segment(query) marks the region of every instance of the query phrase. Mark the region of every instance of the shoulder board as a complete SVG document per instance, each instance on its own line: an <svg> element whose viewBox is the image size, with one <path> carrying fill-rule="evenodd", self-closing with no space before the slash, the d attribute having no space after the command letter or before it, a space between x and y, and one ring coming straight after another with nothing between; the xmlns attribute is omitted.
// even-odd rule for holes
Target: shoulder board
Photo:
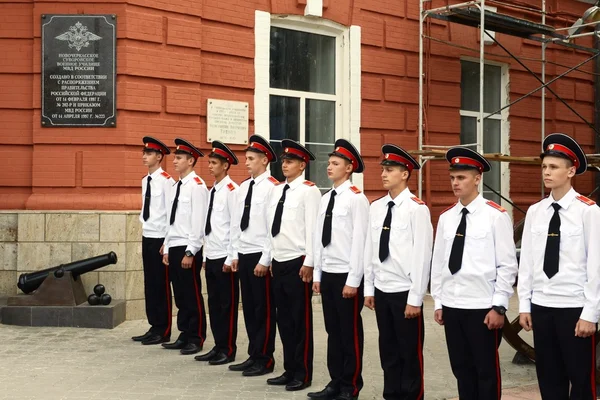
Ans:
<svg viewBox="0 0 600 400"><path fill-rule="evenodd" d="M443 210L440 214L440 215L448 211L453 208L456 204L454 204L450 206Z"/></svg>
<svg viewBox="0 0 600 400"><path fill-rule="evenodd" d="M363 192L358 188L355 186L351 186L350 189L353 193L358 194L359 194Z"/></svg>
<svg viewBox="0 0 600 400"><path fill-rule="evenodd" d="M506 212L506 209L504 208L498 204L492 201L487 201L486 204L502 212Z"/></svg>
<svg viewBox="0 0 600 400"><path fill-rule="evenodd" d="M419 198L415 196L411 197L411 199L412 200L418 204L421 205L426 205L426 203Z"/></svg>
<svg viewBox="0 0 600 400"><path fill-rule="evenodd" d="M315 186L315 183L311 181L307 180L306 179L303 183L304 185L311 186Z"/></svg>
<svg viewBox="0 0 600 400"><path fill-rule="evenodd" d="M231 191L235 190L235 186L231 183L230 182L227 186L227 188Z"/></svg>
<svg viewBox="0 0 600 400"><path fill-rule="evenodd" d="M160 174L167 179L169 179L172 177L165 171L164 171Z"/></svg>
<svg viewBox="0 0 600 400"><path fill-rule="evenodd" d="M589 206L595 205L596 203L596 202L584 196L580 195L576 197L578 200L584 203Z"/></svg>
<svg viewBox="0 0 600 400"><path fill-rule="evenodd" d="M275 185L278 185L282 182L280 182L275 178L273 176L269 176L268 179L269 181Z"/></svg>
<svg viewBox="0 0 600 400"><path fill-rule="evenodd" d="M202 185L203 184L202 180L198 177L194 177L194 181L199 185Z"/></svg>

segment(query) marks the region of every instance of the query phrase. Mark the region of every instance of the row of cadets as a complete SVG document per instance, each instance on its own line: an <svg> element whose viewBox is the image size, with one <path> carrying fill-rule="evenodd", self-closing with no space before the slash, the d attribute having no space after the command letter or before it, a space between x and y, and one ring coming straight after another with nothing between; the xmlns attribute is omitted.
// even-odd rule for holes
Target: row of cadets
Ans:
<svg viewBox="0 0 600 400"><path fill-rule="evenodd" d="M276 330L275 321L276 313L273 295L271 274L269 270L271 263L271 251L265 248L269 235L270 227L267 216L267 206L279 181L270 175L268 168L269 164L277 161L277 156L268 141L258 135L251 135L245 155L245 164L250 177L241 183L236 205L233 211L231 231L230 257L232 270L238 272L241 290L245 326L249 341L247 353L249 357L241 363L230 365L229 370L241 372L245 376L261 376L273 371L275 363L273 356Z"/></svg>
<svg viewBox="0 0 600 400"><path fill-rule="evenodd" d="M596 400L596 333L600 309L600 211L595 202L581 195L574 190L571 183L573 177L587 171L587 158L577 142L566 135L558 133L549 135L543 142L542 173L545 187L551 190L550 195L529 208L527 212L523 234L517 287L519 298L520 324L527 331L533 330L537 374L541 395L544 400L570 399L575 400Z"/></svg>
<svg viewBox="0 0 600 400"><path fill-rule="evenodd" d="M173 163L175 171L179 173L179 179L177 183L168 208L168 218L170 226L164 242L163 251L163 263L168 266L169 273L173 287L175 300L178 310L177 323L180 334L175 342L161 344L165 349L177 349L184 355L197 353L202 350L203 344L206 338L206 317L201 287L200 269L202 265L202 250L204 239L204 232L209 194L205 183L193 170L199 157L203 157L203 153L186 140L175 138L176 149Z"/></svg>
<svg viewBox="0 0 600 400"><path fill-rule="evenodd" d="M237 348L236 344L237 334L239 295L239 280L237 272L231 270L232 259L229 255L232 217L237 201L238 185L229 177L228 173L230 166L238 164L238 160L234 153L223 143L219 141L213 141L208 166L210 173L215 179L210 195L204 229L204 266L207 289L210 324L215 344L208 353L194 357L198 361L208 361L210 365L221 365L229 363L235 360Z"/></svg>
<svg viewBox="0 0 600 400"><path fill-rule="evenodd" d="M168 173L163 170L160 165L164 157L171 153L167 145L152 137L147 136L143 138L144 145L142 154L143 162L148 170L141 183L142 191L142 207L139 218L142 225L142 259L144 275L145 309L150 328L145 334L132 337L133 341L138 341L145 345L152 345L170 341L172 315L171 298L172 298L168 270L162 263L161 249L169 227L167 211L167 206L170 202L171 190L175 182Z"/></svg>

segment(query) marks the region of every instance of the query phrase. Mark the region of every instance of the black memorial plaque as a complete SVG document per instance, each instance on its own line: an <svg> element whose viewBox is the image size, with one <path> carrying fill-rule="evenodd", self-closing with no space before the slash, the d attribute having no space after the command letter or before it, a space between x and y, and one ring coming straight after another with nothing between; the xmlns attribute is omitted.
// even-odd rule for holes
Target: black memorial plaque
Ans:
<svg viewBox="0 0 600 400"><path fill-rule="evenodd" d="M42 15L42 127L114 127L116 123L116 94L115 90L116 72L116 17L112 15Z"/></svg>

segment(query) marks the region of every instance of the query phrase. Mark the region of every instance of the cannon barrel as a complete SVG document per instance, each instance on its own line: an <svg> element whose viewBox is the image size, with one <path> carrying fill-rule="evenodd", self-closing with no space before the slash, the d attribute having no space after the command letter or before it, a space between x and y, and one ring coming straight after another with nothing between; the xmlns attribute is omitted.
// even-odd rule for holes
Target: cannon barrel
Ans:
<svg viewBox="0 0 600 400"><path fill-rule="evenodd" d="M17 286L22 291L27 294L31 293L37 289L50 273L62 268L65 272L70 271L74 279L88 272L104 267L108 265L117 263L117 257L116 253L112 251L106 254L77 261L38 271L37 272L21 274L19 277Z"/></svg>

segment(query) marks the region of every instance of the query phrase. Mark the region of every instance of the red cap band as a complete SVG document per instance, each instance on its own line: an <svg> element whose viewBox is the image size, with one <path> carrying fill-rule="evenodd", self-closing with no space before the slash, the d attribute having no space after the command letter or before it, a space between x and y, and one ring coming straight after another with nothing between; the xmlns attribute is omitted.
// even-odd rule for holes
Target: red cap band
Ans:
<svg viewBox="0 0 600 400"><path fill-rule="evenodd" d="M353 166L353 170L357 169L359 165L358 161L355 157L350 151L343 147L337 147L334 151L343 155L348 158L351 162Z"/></svg>
<svg viewBox="0 0 600 400"><path fill-rule="evenodd" d="M284 153L290 153L296 155L300 157L307 163L309 162L309 156L305 153L299 150L294 148L287 147L284 149Z"/></svg>
<svg viewBox="0 0 600 400"><path fill-rule="evenodd" d="M230 154L223 150L218 148L214 148L213 147L212 152L220 156L225 158L229 163L229 164L233 164L233 160Z"/></svg>
<svg viewBox="0 0 600 400"><path fill-rule="evenodd" d="M389 160L401 163L405 165L407 169L411 172L413 171L414 167L413 163L409 160L394 153L386 153L384 156L385 160Z"/></svg>
<svg viewBox="0 0 600 400"><path fill-rule="evenodd" d="M255 148L259 150L264 153L267 157L269 161L272 161L273 157L271 152L267 147L262 145L262 144L256 142L252 142L249 147Z"/></svg>
<svg viewBox="0 0 600 400"><path fill-rule="evenodd" d="M573 162L575 167L578 168L580 164L579 160L575 153L568 148L568 147L558 144L549 144L546 149L546 151L554 151L562 153L569 157Z"/></svg>
<svg viewBox="0 0 600 400"><path fill-rule="evenodd" d="M176 149L177 150L178 150L190 153L196 159L200 157L200 154L196 151L190 147L183 145L178 145Z"/></svg>
<svg viewBox="0 0 600 400"><path fill-rule="evenodd" d="M148 143L145 143L145 148L147 148L159 151L160 152L164 155L165 153L165 149L161 146L155 143L150 142L146 142Z"/></svg>
<svg viewBox="0 0 600 400"><path fill-rule="evenodd" d="M458 164L469 165L475 167L481 172L483 171L484 167L484 165L478 161L474 159L466 157L454 157L451 161L451 165Z"/></svg>

